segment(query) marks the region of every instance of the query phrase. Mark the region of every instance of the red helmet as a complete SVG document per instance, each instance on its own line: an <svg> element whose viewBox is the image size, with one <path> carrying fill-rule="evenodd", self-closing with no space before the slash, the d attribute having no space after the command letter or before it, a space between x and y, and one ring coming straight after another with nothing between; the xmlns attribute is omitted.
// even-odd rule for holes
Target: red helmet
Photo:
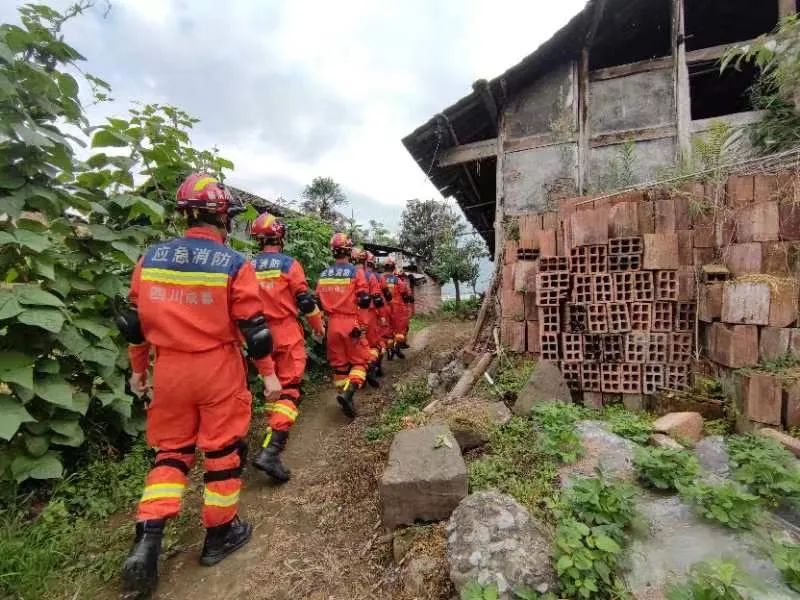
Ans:
<svg viewBox="0 0 800 600"><path fill-rule="evenodd" d="M366 255L365 262L367 266L374 267L375 265L376 260L374 254L368 251L365 251Z"/></svg>
<svg viewBox="0 0 800 600"><path fill-rule="evenodd" d="M231 208L235 206L239 208L240 204L235 200L229 190L215 178L205 173L193 173L181 184L176 193L177 209L182 210L195 209L220 214L228 214Z"/></svg>
<svg viewBox="0 0 800 600"><path fill-rule="evenodd" d="M330 244L334 257L339 258L343 258L345 257L350 258L353 246L353 243L350 237L344 233L335 233L331 239Z"/></svg>
<svg viewBox="0 0 800 600"><path fill-rule="evenodd" d="M251 236L277 244L282 244L286 234L286 228L285 224L274 216L268 213L261 213L253 223L251 229Z"/></svg>
<svg viewBox="0 0 800 600"><path fill-rule="evenodd" d="M352 260L358 263L362 263L366 262L367 253L364 249L355 247L352 249L351 256Z"/></svg>

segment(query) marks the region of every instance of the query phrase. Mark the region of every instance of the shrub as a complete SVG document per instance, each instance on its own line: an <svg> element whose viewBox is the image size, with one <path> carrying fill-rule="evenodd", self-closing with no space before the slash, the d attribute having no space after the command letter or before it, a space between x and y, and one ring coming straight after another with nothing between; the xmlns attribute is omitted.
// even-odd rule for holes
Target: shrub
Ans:
<svg viewBox="0 0 800 600"><path fill-rule="evenodd" d="M788 542L782 541L776 543L772 550L771 555L775 567L779 570L788 586L794 590L800 593L800 545Z"/></svg>
<svg viewBox="0 0 800 600"><path fill-rule="evenodd" d="M574 462L583 455L585 451L576 432L575 427L578 421L583 415L581 408L575 405L556 402L537 404L533 410L533 418L537 425L542 430L541 445L542 451L564 463L570 463Z"/></svg>
<svg viewBox="0 0 800 600"><path fill-rule="evenodd" d="M761 517L761 508L759 498L741 490L737 485L731 482L727 482L716 485L703 482L697 482L689 486L679 488L683 496L694 504L697 510L706 518L717 521L725 526L735 529L741 529L750 528Z"/></svg>
<svg viewBox="0 0 800 600"><path fill-rule="evenodd" d="M640 444L643 444L647 442L652 432L652 418L646 413L639 413L630 411L619 405L612 405L603 410L601 417L609 423L614 433Z"/></svg>
<svg viewBox="0 0 800 600"><path fill-rule="evenodd" d="M430 399L430 394L425 377L420 376L403 383L395 384L395 397L388 409L381 414L377 423L365 430L365 436L368 441L375 441L383 439L403 429L403 419L418 412Z"/></svg>
<svg viewBox="0 0 800 600"><path fill-rule="evenodd" d="M667 592L668 600L747 600L756 598L749 591L750 583L748 578L735 563L723 560L714 560L693 565L690 570L688 581L670 586Z"/></svg>
<svg viewBox="0 0 800 600"><path fill-rule="evenodd" d="M729 438L728 443L734 478L748 487L751 492L764 499L768 504L775 506L785 500L800 500L800 475L795 466L795 458L776 442L763 436L750 434Z"/></svg>
<svg viewBox="0 0 800 600"><path fill-rule="evenodd" d="M669 448L644 448L637 450L634 460L634 464L638 470L639 478L647 485L656 489L674 491L681 485L685 486L690 484L699 472L699 465L694 455L687 451Z"/></svg>

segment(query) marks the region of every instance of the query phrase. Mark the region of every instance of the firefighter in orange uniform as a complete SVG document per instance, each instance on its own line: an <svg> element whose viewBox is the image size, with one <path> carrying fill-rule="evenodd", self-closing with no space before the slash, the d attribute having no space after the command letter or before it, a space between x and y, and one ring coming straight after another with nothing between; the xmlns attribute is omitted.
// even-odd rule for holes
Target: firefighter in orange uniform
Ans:
<svg viewBox="0 0 800 600"><path fill-rule="evenodd" d="M151 348L155 354L152 401L148 407L146 429L148 443L157 449L155 464L148 475L138 508L135 544L123 567L122 576L126 597L146 598L154 591L158 576L158 560L166 519L178 515L197 447L205 453L205 482L202 517L207 533L199 562L207 567L219 562L249 541L253 528L238 517L241 470L246 450L244 443L250 420L251 395L248 389L242 341L264 380L266 396L275 398L281 389L271 360L272 339L263 312L253 266L224 244L232 219L242 208L221 183L206 174L193 174L177 190L177 209L186 216L189 228L184 237L150 246L131 276L130 307L118 312L117 323L128 343L132 369L131 388L139 397L145 395Z"/></svg>
<svg viewBox="0 0 800 600"><path fill-rule="evenodd" d="M413 293L413 287L409 273L405 268L397 275L403 285L398 287L400 291L402 303L401 320L401 325L402 341L400 344L401 348L405 349L409 348L408 341L408 335L410 324L410 320L414 313L414 305L415 299Z"/></svg>
<svg viewBox="0 0 800 600"><path fill-rule="evenodd" d="M391 257L384 260L384 283L391 293L392 298L390 302L391 321L393 334L393 354L399 358L405 358L402 351L405 346L408 323L407 310L403 298L408 295L408 287L407 282L402 279L396 271L396 263Z"/></svg>
<svg viewBox="0 0 800 600"><path fill-rule="evenodd" d="M279 399L267 405L267 430L262 448L251 464L279 482L289 481L291 473L281 462L280 455L285 448L290 430L297 418L301 395L301 385L307 362L304 331L298 320L299 312L304 315L315 335L322 339L325 333L322 315L309 288L302 265L295 259L282 253L286 232L285 224L272 215L265 213L259 216L252 225L251 234L261 245L261 252L255 256L252 262L259 284L264 305L263 309L275 341L272 355L277 376L282 387Z"/></svg>
<svg viewBox="0 0 800 600"><path fill-rule="evenodd" d="M375 256L367 250L365 264L367 277L370 282L370 291L373 303L373 310L375 314L376 326L376 332L374 336L379 352L376 374L380 377L384 376L382 365L383 359L387 352L387 336L391 336L389 308L385 298L385 293L383 287L383 280L381 274L376 271L376 261Z"/></svg>
<svg viewBox="0 0 800 600"><path fill-rule="evenodd" d="M359 310L369 308L371 301L368 284L363 270L358 270L350 261L353 245L349 237L342 233L335 233L331 240L331 247L335 262L321 273L317 288L317 294L328 319L327 346L327 356L334 373L334 383L339 392L337 399L344 413L350 418L354 418L356 414L353 400L356 391L362 387L366 378L370 355L363 324L359 317Z"/></svg>
<svg viewBox="0 0 800 600"><path fill-rule="evenodd" d="M358 270L363 273L367 282L371 302L369 308L360 308L359 317L365 328L365 333L370 353L370 362L368 366L366 382L375 388L381 387L378 380L380 365L382 340L379 328L379 321L375 306L375 297L379 298L379 303L383 298L380 289L380 283L366 267L367 259L367 252L360 248L354 248L352 252L352 260Z"/></svg>

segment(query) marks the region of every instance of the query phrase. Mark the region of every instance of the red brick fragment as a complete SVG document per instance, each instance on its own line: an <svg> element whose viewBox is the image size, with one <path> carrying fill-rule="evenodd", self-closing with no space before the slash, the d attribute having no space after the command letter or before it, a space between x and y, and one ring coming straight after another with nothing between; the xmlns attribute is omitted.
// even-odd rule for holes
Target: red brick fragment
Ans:
<svg viewBox="0 0 800 600"><path fill-rule="evenodd" d="M788 353L793 329L785 328L765 327L760 330L759 355L761 362L772 361L781 358Z"/></svg>
<svg viewBox="0 0 800 600"><path fill-rule="evenodd" d="M678 240L678 250L679 266L692 266L694 263L694 257L693 252L694 244L693 240L694 232L690 230L677 230Z"/></svg>
<svg viewBox="0 0 800 600"><path fill-rule="evenodd" d="M678 244L678 236L674 233L669 234L644 234L644 243L643 268L648 270L667 269L676 269L679 267Z"/></svg>
<svg viewBox="0 0 800 600"><path fill-rule="evenodd" d="M762 269L762 245L759 243L744 243L742 244L733 244L727 247L724 252L724 262L734 277L752 273L760 273Z"/></svg>
<svg viewBox="0 0 800 600"><path fill-rule="evenodd" d="M516 321L509 319L502 319L502 343L512 352L521 353L525 352L526 346L526 325L524 321Z"/></svg>
<svg viewBox="0 0 800 600"><path fill-rule="evenodd" d="M526 321L527 345L527 352L537 354L540 352L540 330L538 321Z"/></svg>
<svg viewBox="0 0 800 600"><path fill-rule="evenodd" d="M674 233L676 230L676 217L675 202L673 198L669 197L655 199L655 233L660 234Z"/></svg>
<svg viewBox="0 0 800 600"><path fill-rule="evenodd" d="M774 241L779 240L779 218L778 203L773 201L753 204L739 210L735 216L736 240L740 243Z"/></svg>
<svg viewBox="0 0 800 600"><path fill-rule="evenodd" d="M727 183L727 196L729 204L735 208L743 207L754 202L755 190L754 176L729 176Z"/></svg>
<svg viewBox="0 0 800 600"><path fill-rule="evenodd" d="M574 213L570 217L570 223L572 234L572 247L606 244L608 241L608 221L609 209L605 207L588 210L580 210Z"/></svg>
<svg viewBox="0 0 800 600"><path fill-rule="evenodd" d="M709 337L709 356L713 361L730 368L740 368L758 365L758 327L753 325L731 325L715 322L710 326Z"/></svg>
<svg viewBox="0 0 800 600"><path fill-rule="evenodd" d="M782 388L780 380L774 375L758 373L742 376L742 385L743 401L745 416L755 422L778 426L781 426L782 400Z"/></svg>
<svg viewBox="0 0 800 600"><path fill-rule="evenodd" d="M639 226L638 203L634 201L626 201L612 205L609 210L608 223L609 228L608 233L609 237L620 237L637 236L639 233Z"/></svg>
<svg viewBox="0 0 800 600"><path fill-rule="evenodd" d="M698 318L704 322L711 322L720 319L722 311L723 283L708 283L703 284L699 287L698 302Z"/></svg>

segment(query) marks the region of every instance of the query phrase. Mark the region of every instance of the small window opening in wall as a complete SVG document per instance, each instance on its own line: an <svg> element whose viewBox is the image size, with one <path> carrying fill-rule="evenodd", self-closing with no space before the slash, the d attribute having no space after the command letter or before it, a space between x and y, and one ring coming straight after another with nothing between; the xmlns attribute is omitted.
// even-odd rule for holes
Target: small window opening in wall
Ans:
<svg viewBox="0 0 800 600"><path fill-rule="evenodd" d="M754 110L750 93L750 89L757 77L758 71L753 65L743 64L740 70L730 69L720 73L719 63L715 61L710 61L694 64L689 66L692 120L716 117Z"/></svg>
<svg viewBox="0 0 800 600"><path fill-rule="evenodd" d="M671 38L672 0L629 0L613 10L606 10L599 25L596 37L590 52L590 66L592 70L628 64L651 59L669 56L672 51Z"/></svg>
<svg viewBox="0 0 800 600"><path fill-rule="evenodd" d="M700 49L751 39L773 30L778 22L778 0L685 0L685 21L688 51Z"/></svg>

